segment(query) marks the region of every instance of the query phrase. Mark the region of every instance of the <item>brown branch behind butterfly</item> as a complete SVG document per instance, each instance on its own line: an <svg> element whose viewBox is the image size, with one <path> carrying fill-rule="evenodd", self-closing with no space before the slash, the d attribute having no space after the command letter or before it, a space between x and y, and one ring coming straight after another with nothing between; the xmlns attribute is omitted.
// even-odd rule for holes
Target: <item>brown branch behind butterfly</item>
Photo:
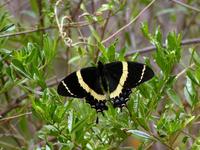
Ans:
<svg viewBox="0 0 200 150"><path fill-rule="evenodd" d="M136 53L140 53L141 54L150 52L156 50L156 47L154 46L148 46L150 47L146 47L141 49L136 50L132 50L127 53L125 57L128 57ZM181 44L182 46L194 44L199 44L200 42L200 38L194 38L192 39L186 39L181 41ZM163 47L165 47L165 44L163 44Z"/></svg>

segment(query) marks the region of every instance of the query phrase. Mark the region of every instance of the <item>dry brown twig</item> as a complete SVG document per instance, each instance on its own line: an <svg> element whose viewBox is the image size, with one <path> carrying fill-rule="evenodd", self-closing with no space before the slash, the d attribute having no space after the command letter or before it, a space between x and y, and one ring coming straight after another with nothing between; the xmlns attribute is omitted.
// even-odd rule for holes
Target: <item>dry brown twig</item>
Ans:
<svg viewBox="0 0 200 150"><path fill-rule="evenodd" d="M180 5L187 8L195 11L200 12L200 9L194 7L189 5L177 0L171 0L171 1Z"/></svg>

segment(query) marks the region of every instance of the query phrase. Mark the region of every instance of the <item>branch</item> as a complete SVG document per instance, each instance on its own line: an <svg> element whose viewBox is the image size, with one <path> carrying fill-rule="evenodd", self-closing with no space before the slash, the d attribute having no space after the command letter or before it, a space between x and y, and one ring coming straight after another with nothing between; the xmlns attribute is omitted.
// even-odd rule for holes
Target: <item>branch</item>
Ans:
<svg viewBox="0 0 200 150"><path fill-rule="evenodd" d="M150 47L146 47L138 50L132 50L127 53L125 57L128 57L134 54L135 53L140 53L141 54L149 52L156 50L156 47L154 46L148 46ZM186 45L195 44L199 44L200 42L200 38L195 38L191 39L188 39L182 40L181 44L182 46ZM164 47L167 45L163 44L163 48Z"/></svg>
<svg viewBox="0 0 200 150"><path fill-rule="evenodd" d="M5 121L11 120L17 118L28 115L31 115L33 113L31 112L28 112L21 114L9 117L0 119L0 122Z"/></svg>
<svg viewBox="0 0 200 150"><path fill-rule="evenodd" d="M176 80L181 76L189 69L194 67L195 65L195 63L192 63L191 65L184 69L179 73L177 74L175 78Z"/></svg>
<svg viewBox="0 0 200 150"><path fill-rule="evenodd" d="M200 9L198 9L192 6L186 4L180 1L176 0L170 0L173 2L178 4L182 6L190 9L195 11L200 12Z"/></svg>
<svg viewBox="0 0 200 150"><path fill-rule="evenodd" d="M2 38L16 36L20 35L27 34L35 32L42 32L46 30L54 29L55 28L56 30L57 26L50 26L48 27L40 28L24 31L14 33L2 34L1 33L0 38ZM92 24L96 22L97 21L95 21L91 23L89 23L85 21L81 21L79 22L67 23L69 24L63 26L66 28L74 28L88 26L90 24Z"/></svg>
<svg viewBox="0 0 200 150"><path fill-rule="evenodd" d="M20 35L27 34L35 32L40 32L46 30L48 30L54 28L53 26L49 26L51 27L41 28L35 29L24 31L19 32L15 33L11 33L5 34L0 35L0 38L10 37Z"/></svg>
<svg viewBox="0 0 200 150"><path fill-rule="evenodd" d="M8 113L12 110L16 108L20 107L20 104L22 101L23 100L29 96L27 94L23 94L25 95L22 95L16 99L15 100L11 100L13 101L6 107L6 109L0 112L0 118L5 117L7 113Z"/></svg>

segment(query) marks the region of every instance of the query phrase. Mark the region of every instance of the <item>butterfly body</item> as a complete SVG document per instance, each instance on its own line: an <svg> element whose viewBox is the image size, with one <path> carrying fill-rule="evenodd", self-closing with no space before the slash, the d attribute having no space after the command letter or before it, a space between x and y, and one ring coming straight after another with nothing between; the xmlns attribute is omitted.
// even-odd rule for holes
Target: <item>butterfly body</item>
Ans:
<svg viewBox="0 0 200 150"><path fill-rule="evenodd" d="M85 98L86 102L90 104L92 108L95 108L97 112L102 112L108 109L106 103L109 99L111 101L114 107L119 107L121 108L126 105L126 101L127 102L131 93L131 89L146 81L150 79L154 76L152 69L145 65L140 63L134 62L128 62L124 61L122 62L119 61L110 63L106 64L99 62L97 67L90 67L82 69L72 73L62 80L59 85L57 90L59 95L78 98Z"/></svg>

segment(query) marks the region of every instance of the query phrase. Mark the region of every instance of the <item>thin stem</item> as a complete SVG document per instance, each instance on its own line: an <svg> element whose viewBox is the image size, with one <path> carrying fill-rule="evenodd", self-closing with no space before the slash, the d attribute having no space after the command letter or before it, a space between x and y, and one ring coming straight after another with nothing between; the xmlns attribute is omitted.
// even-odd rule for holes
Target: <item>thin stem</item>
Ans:
<svg viewBox="0 0 200 150"><path fill-rule="evenodd" d="M38 11L39 15L39 23L41 28L44 28L44 20L43 16L44 18L42 10L43 8L43 1L39 0L37 0L38 8L39 13ZM41 35L41 44L40 42L41 46L42 48L43 46L43 35L45 34L45 30L42 30Z"/></svg>
<svg viewBox="0 0 200 150"><path fill-rule="evenodd" d="M189 69L194 67L195 65L193 62L190 66L184 69L179 73L176 75L176 79L177 79L181 76Z"/></svg>
<svg viewBox="0 0 200 150"><path fill-rule="evenodd" d="M198 9L192 6L186 4L180 1L176 0L170 0L182 6L190 9L195 11L200 12L200 9Z"/></svg>
<svg viewBox="0 0 200 150"><path fill-rule="evenodd" d="M22 114L21 114L9 117L0 119L0 122L11 120L17 118L28 115L31 115L33 113L31 112L27 112Z"/></svg>
<svg viewBox="0 0 200 150"><path fill-rule="evenodd" d="M141 53L139 54L150 52L156 50L156 47L154 46L148 46L150 47L146 47L141 49L136 50L132 50L126 54L126 57L128 57L136 53ZM200 42L200 38L195 38L191 39L188 39L182 40L181 44L182 46L186 45L195 44L199 44ZM163 44L163 48L164 47L167 45Z"/></svg>
<svg viewBox="0 0 200 150"><path fill-rule="evenodd" d="M163 141L152 133L150 131L149 134L154 138L156 138L154 139L160 142L168 148L168 149L173 150L174 150L173 147L172 147L168 144Z"/></svg>
<svg viewBox="0 0 200 150"><path fill-rule="evenodd" d="M121 32L128 27L138 19L146 10L152 6L152 4L157 0L153 0L141 11L140 12L140 13L127 24L114 33L110 36L101 42L104 43L105 43L117 35Z"/></svg>

